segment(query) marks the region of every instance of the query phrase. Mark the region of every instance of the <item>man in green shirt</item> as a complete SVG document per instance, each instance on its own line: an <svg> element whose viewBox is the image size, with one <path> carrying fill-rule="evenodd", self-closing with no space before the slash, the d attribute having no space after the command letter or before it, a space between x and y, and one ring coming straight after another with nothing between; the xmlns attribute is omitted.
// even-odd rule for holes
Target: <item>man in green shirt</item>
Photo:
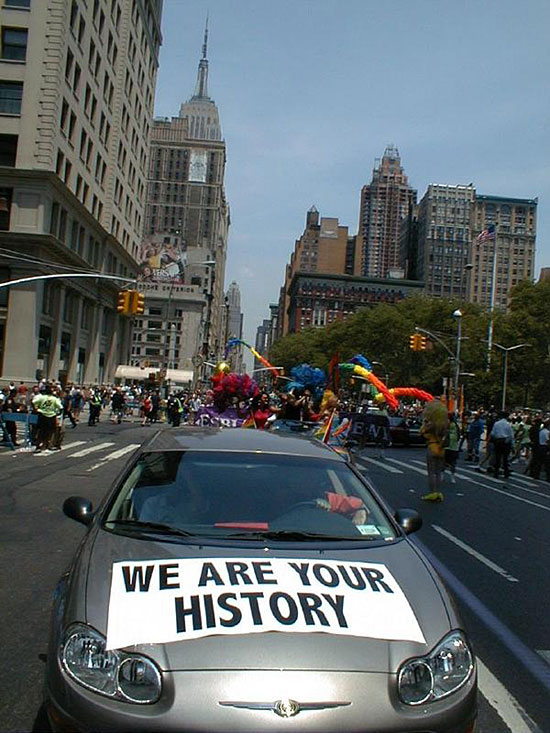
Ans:
<svg viewBox="0 0 550 733"><path fill-rule="evenodd" d="M38 415L37 438L36 453L48 448L51 439L55 432L57 424L57 416L63 412L63 406L61 400L52 393L52 389L50 385L46 385L44 392L38 395L32 400L32 404Z"/></svg>

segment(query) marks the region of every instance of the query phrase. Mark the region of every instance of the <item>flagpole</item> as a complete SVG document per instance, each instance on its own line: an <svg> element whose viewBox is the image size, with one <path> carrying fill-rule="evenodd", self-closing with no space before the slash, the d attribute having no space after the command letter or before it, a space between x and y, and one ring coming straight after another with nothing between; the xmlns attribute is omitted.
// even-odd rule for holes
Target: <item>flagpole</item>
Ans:
<svg viewBox="0 0 550 733"><path fill-rule="evenodd" d="M494 313L496 293L497 265L497 235L496 222L494 228L494 245L492 269L492 274L489 309L489 319L487 341L487 350L486 371L490 371L494 326Z"/></svg>

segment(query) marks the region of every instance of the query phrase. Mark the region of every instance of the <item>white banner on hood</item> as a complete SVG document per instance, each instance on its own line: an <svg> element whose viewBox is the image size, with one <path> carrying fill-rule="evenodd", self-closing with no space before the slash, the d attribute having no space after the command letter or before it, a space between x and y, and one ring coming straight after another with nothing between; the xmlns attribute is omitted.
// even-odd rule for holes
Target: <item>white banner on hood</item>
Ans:
<svg viewBox="0 0 550 733"><path fill-rule="evenodd" d="M294 633L321 632L340 635L424 642L424 637L409 602L386 566L382 564L306 559L214 558L205 559L177 559L113 562L107 633L107 649L123 648L132 645L180 641L212 635L245 634L273 631Z"/></svg>

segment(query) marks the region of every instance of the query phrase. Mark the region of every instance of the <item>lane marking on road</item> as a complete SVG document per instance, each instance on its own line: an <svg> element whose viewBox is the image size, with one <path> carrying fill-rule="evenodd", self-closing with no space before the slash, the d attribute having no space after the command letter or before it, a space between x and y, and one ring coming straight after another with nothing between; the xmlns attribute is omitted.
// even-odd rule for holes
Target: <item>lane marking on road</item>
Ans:
<svg viewBox="0 0 550 733"><path fill-rule="evenodd" d="M502 484L502 480L494 477L489 474L479 472L474 469L464 468L466 467L460 467L460 470L465 473L473 475L498 484ZM510 483L515 481L526 484L528 487L533 487L537 486L536 482L532 479L525 477L519 476L516 474L512 473L509 479ZM518 486L519 489L524 487Z"/></svg>
<svg viewBox="0 0 550 733"><path fill-rule="evenodd" d="M545 661L550 665L550 650L536 650L539 655L542 656Z"/></svg>
<svg viewBox="0 0 550 733"><path fill-rule="evenodd" d="M455 473L456 478L464 479L480 487L508 497L529 505L549 511L550 511L550 506L538 503L517 495L482 482L462 473ZM401 463L401 464L421 473L427 474L427 472L407 464ZM549 499L548 495L542 492L532 492ZM493 479L491 480L501 485L505 485L497 479ZM492 478L481 474L478 475L483 479ZM528 490L518 486L513 487L522 490ZM395 462L395 459L387 459L392 460Z"/></svg>
<svg viewBox="0 0 550 733"><path fill-rule="evenodd" d="M421 474L425 476L428 475L426 469L417 468L409 463L404 462L396 459L390 458L386 459L391 462L409 469Z"/></svg>
<svg viewBox="0 0 550 733"><path fill-rule="evenodd" d="M519 582L519 580L510 574L504 569L477 551L469 545L465 543L444 529L437 525L431 524L432 528L437 532L448 539L469 554L500 575L510 582Z"/></svg>
<svg viewBox="0 0 550 733"><path fill-rule="evenodd" d="M70 443L62 445L62 450L64 450L86 444L88 442L86 441L75 441Z"/></svg>
<svg viewBox="0 0 550 733"><path fill-rule="evenodd" d="M414 537L414 544L419 547L439 574L454 593L485 625L489 633L494 635L516 659L520 665L530 673L536 679L546 692L550 692L550 667L537 653L530 648L467 588L465 584L446 567L420 539Z"/></svg>
<svg viewBox="0 0 550 733"><path fill-rule="evenodd" d="M392 473L403 474L403 471L399 469L389 465L383 461L372 458L362 457L364 458L357 459L358 462L363 464L370 463L382 468L387 471Z"/></svg>
<svg viewBox="0 0 550 733"><path fill-rule="evenodd" d="M106 442L104 443L100 443L72 454L71 454L70 458L77 458L85 456L93 452L98 452L96 451L102 450L113 445L113 442Z"/></svg>
<svg viewBox="0 0 550 733"><path fill-rule="evenodd" d="M477 660L479 691L503 721L513 733L541 733L540 729L522 708L514 697L492 673L478 656Z"/></svg>
<svg viewBox="0 0 550 733"><path fill-rule="evenodd" d="M122 448L109 454L102 459L97 463L85 470L89 472L93 471L113 460L115 460L134 450L139 447L140 444L130 444Z"/></svg>

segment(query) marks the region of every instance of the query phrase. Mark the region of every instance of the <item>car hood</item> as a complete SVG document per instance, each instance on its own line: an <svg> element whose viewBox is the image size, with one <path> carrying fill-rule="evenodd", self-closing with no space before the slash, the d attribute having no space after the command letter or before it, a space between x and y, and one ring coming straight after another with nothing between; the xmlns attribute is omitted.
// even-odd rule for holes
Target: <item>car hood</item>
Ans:
<svg viewBox="0 0 550 733"><path fill-rule="evenodd" d="M381 563L387 567L407 598L426 641L400 641L314 632L308 633L275 632L229 635L218 635L160 644L145 644L126 648L149 655L165 670L275 669L314 670L335 669L353 671L391 673L396 671L403 659L425 653L452 629L459 625L453 605L433 569L408 539L381 546L338 549L336 545L317 550L297 544L290 549L270 543L268 548L256 545L252 549L247 542L222 546L194 545L183 543L136 539L98 529L89 534L90 548L87 569L81 566L80 573L88 572L84 598L70 600L74 615L83 613L87 623L106 635L113 563L123 561L226 558L277 559ZM82 593L84 583L75 583L74 587ZM65 621L83 621L82 616Z"/></svg>

